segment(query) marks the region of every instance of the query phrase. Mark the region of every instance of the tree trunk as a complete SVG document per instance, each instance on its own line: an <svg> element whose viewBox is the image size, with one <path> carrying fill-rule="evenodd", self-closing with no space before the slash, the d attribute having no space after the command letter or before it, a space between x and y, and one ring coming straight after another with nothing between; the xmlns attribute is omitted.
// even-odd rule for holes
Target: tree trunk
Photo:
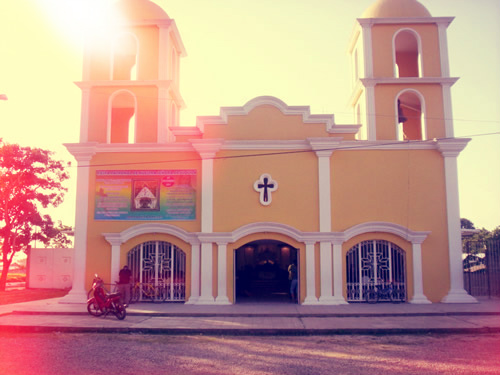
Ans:
<svg viewBox="0 0 500 375"><path fill-rule="evenodd" d="M0 291L5 291L6 287L6 283L8 274L13 258L13 254L9 260L8 254L3 253L2 262L3 266L2 273L0 277Z"/></svg>
<svg viewBox="0 0 500 375"><path fill-rule="evenodd" d="M10 265L11 264L7 264L7 266L4 262L2 273L0 277L0 291L5 291L8 272Z"/></svg>

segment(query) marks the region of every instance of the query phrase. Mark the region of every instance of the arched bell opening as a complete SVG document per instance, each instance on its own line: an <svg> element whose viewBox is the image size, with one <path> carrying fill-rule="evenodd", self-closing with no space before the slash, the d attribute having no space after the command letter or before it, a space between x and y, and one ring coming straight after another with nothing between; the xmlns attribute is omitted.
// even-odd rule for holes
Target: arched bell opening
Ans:
<svg viewBox="0 0 500 375"><path fill-rule="evenodd" d="M298 250L286 243L275 240L256 240L248 243L235 250L234 258L235 262L235 303L256 302L266 302L297 303L298 298L299 284L298 280L294 301L292 300L290 288L291 287L290 272L295 272L290 268L292 264L296 267L297 280L299 275Z"/></svg>
<svg viewBox="0 0 500 375"><path fill-rule="evenodd" d="M395 34L393 43L394 53L394 69L395 77L399 78L404 77L422 77L422 69L419 36L412 30L404 29Z"/></svg>
<svg viewBox="0 0 500 375"><path fill-rule="evenodd" d="M402 141L409 140L425 140L427 136L424 112L424 103L419 93L408 90L399 95L396 102L397 134L397 139Z"/></svg>
<svg viewBox="0 0 500 375"><path fill-rule="evenodd" d="M128 33L123 33L116 37L113 44L113 65L112 80L137 80L137 59L138 43L135 35Z"/></svg>
<svg viewBox="0 0 500 375"><path fill-rule="evenodd" d="M136 111L136 100L134 96L131 92L123 90L116 93L110 98L110 104L108 134L108 143L135 143L136 137L135 115Z"/></svg>

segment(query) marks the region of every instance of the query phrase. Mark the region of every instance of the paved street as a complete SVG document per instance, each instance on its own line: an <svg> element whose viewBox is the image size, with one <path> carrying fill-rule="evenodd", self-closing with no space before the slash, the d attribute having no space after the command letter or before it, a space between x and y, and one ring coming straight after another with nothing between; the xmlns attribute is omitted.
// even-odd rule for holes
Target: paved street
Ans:
<svg viewBox="0 0 500 375"><path fill-rule="evenodd" d="M313 336L247 337L138 335L140 334L79 334L49 333L11 334L1 333L0 338L0 373L7 375L48 375L135 374L215 374L219 375L234 374L256 375L273 374L299 375L344 374L382 374L386 375L401 374L500 374L500 334L464 335L396 335L365 336L361 335Z"/></svg>

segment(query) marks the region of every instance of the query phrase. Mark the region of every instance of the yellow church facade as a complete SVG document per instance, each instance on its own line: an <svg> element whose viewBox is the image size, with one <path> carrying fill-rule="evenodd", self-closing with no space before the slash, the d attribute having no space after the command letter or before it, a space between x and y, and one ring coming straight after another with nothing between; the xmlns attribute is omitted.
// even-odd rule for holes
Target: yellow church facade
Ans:
<svg viewBox="0 0 500 375"><path fill-rule="evenodd" d="M355 120L353 124L336 124L334 115L312 114L308 106L295 106L270 96L257 97L238 107L221 107L219 115L198 117L196 126L179 126L179 113L185 105L179 89L179 64L186 51L175 23L159 6L147 0L121 0L117 6L128 19L112 38L92 42L86 50L83 78L78 84L82 91L82 117L79 143L65 145L78 162L74 282L66 302L83 301L95 273L112 283L118 279L118 271L126 264L132 269L134 281L165 287L165 300L193 304L231 304L240 302L289 301L289 264L296 264L298 271L298 302L304 305L333 305L364 302L368 290L396 289L403 300L410 303L475 302L463 289L456 158L470 139L454 138L451 108L451 87L458 79L449 76L446 30L453 18L433 16L416 0L377 0L358 20L348 47L354 75L350 100Z"/></svg>

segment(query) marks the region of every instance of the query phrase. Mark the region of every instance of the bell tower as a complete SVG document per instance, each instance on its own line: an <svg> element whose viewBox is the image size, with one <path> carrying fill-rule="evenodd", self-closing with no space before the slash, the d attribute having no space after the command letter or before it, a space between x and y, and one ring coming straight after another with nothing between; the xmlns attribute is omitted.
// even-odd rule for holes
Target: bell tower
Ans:
<svg viewBox="0 0 500 375"><path fill-rule="evenodd" d="M449 68L446 29L452 21L453 17L432 17L428 10L416 0L376 0L359 19L350 43L349 51L353 68L353 88L351 96L351 104L357 122L363 125L358 138L368 140L425 140L437 138L453 137L453 130L450 88L458 80L449 76Z"/></svg>
<svg viewBox="0 0 500 375"><path fill-rule="evenodd" d="M84 53L83 80L77 84L82 90L82 112L80 138L80 143L93 142L110 144L163 143L174 141L169 127L179 126L179 112L185 105L179 90L179 69L180 57L187 55L174 20L169 18L162 8L148 0L120 0L113 5L111 13L117 20L105 31L89 36Z"/></svg>

